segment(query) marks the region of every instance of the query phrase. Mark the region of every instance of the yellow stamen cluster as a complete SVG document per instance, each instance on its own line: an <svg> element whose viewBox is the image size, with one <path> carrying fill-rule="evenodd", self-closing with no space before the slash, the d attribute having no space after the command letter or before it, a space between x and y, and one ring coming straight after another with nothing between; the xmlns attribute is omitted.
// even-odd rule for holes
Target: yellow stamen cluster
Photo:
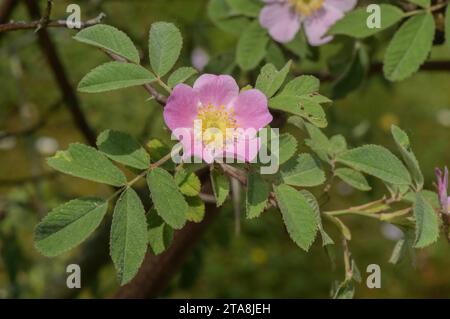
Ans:
<svg viewBox="0 0 450 319"><path fill-rule="evenodd" d="M225 144L234 138L234 135L228 137L227 130L232 130L237 128L234 110L232 109L227 110L225 106L221 106L217 107L210 104L205 106L201 106L200 105L196 120L201 120L201 132L204 145L208 145L215 148L223 148Z"/></svg>
<svg viewBox="0 0 450 319"><path fill-rule="evenodd" d="M318 10L322 8L324 1L325 0L288 0L293 6L296 12L299 14L303 16L309 16Z"/></svg>

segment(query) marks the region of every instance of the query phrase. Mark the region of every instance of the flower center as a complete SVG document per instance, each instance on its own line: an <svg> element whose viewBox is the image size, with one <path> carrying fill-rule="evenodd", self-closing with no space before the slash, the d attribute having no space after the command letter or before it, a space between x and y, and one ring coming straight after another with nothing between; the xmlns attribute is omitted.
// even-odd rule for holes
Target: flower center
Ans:
<svg viewBox="0 0 450 319"><path fill-rule="evenodd" d="M301 15L305 16L309 16L318 10L322 8L324 0L288 0L293 6L296 12Z"/></svg>
<svg viewBox="0 0 450 319"><path fill-rule="evenodd" d="M201 122L201 130L197 133L201 133L201 137L204 145L210 146L216 148L223 148L226 144L234 139L235 135L233 132L237 127L234 110L227 110L224 105L218 107L211 105L206 105L199 108L198 114L196 120Z"/></svg>

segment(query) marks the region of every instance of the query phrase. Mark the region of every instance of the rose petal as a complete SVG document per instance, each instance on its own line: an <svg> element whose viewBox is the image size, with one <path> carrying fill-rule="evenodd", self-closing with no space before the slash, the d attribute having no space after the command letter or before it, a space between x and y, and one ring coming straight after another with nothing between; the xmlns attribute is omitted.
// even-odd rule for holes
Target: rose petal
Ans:
<svg viewBox="0 0 450 319"><path fill-rule="evenodd" d="M275 40L282 43L287 43L294 39L295 36L300 29L301 25L299 16L291 7L289 3L275 3L275 2L267 5L262 9L259 17L260 25L267 29L271 37Z"/></svg>
<svg viewBox="0 0 450 319"><path fill-rule="evenodd" d="M235 144L228 145L225 150L224 155L225 158L238 160L242 162L252 162L256 157L258 153L261 146L260 138L256 137L252 138L245 137L247 138L242 138L237 140Z"/></svg>
<svg viewBox="0 0 450 319"><path fill-rule="evenodd" d="M318 46L326 43L332 40L334 38L331 36L325 36L325 35L332 25L333 25L344 16L343 12L332 6L325 4L322 8L312 15L305 19L304 23L305 31L309 43L314 46Z"/></svg>
<svg viewBox="0 0 450 319"><path fill-rule="evenodd" d="M192 158L190 157L196 157L203 160L207 163L211 163L214 161L214 157L208 152L206 150L201 142L201 141L195 139L194 136L193 129L186 129L182 137L183 137L180 141L183 147L183 154L182 159L186 162L190 162L187 160Z"/></svg>
<svg viewBox="0 0 450 319"><path fill-rule="evenodd" d="M273 119L273 118L269 111L268 106L268 102L266 96L260 91L255 89L251 89L243 92L239 95L234 104L235 118L237 122L238 127L243 129L252 128L259 130L269 124Z"/></svg>
<svg viewBox="0 0 450 319"><path fill-rule="evenodd" d="M231 76L225 75L220 75L220 76L209 74L204 74L198 78L194 85L194 90L198 92L199 99L203 105L227 106L238 96L239 92L239 88L235 80Z"/></svg>
<svg viewBox="0 0 450 319"><path fill-rule="evenodd" d="M346 12L351 10L356 6L357 2L357 0L326 0L326 4L329 5L330 5L343 12Z"/></svg>
<svg viewBox="0 0 450 319"><path fill-rule="evenodd" d="M164 119L166 124L172 131L178 128L190 128L193 126L193 122L197 115L197 108L199 101L198 95L192 88L187 85L183 84L179 84L174 88L172 93L169 98L163 112Z"/></svg>

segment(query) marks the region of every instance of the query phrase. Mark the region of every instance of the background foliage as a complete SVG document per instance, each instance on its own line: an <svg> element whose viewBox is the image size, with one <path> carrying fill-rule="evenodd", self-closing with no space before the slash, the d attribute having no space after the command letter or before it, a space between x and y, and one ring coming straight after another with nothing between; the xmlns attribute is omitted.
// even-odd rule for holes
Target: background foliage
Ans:
<svg viewBox="0 0 450 319"><path fill-rule="evenodd" d="M34 133L21 138L0 138L0 297L39 297L51 294L57 295L64 284L60 279L64 275L66 262L80 251L76 250L55 259L49 259L40 255L32 245L32 233L37 222L52 208L75 197L96 195L107 198L109 191L107 187L61 175L52 175L45 161L51 144L56 141L61 149L66 149L69 143L83 140L63 107L56 107L48 116L48 124ZM289 238L278 215L267 212L257 221L243 219L240 235L234 235L234 220L232 206L228 202L220 215L166 291L166 297L328 297L330 282L342 278L342 269L334 270L318 240L308 254L298 249ZM372 74L358 90L326 108L329 124L326 133L346 135L352 145L379 144L395 149L390 132L391 124L397 124L407 131L425 175L426 188L433 190L434 166L442 166L450 162L448 142L450 122L450 94L447 88L449 70L440 72L421 72L402 82L388 83L381 74ZM102 11L108 15L106 22L126 32L142 50L147 48L149 26L156 21L174 22L183 33L184 43L180 65L189 65L193 49L203 47L214 60L226 65L236 46L236 37L217 28L207 15L208 0L107 1L79 1L83 9L83 19L95 16ZM362 285L357 291L357 297L447 297L450 289L448 244L443 240L425 250L419 250L415 269L408 262L395 266L387 263L394 244L395 231L378 222L353 216L343 219L351 227L354 239L349 244L364 278L366 265L373 263L381 264L382 272L382 289L370 290ZM2 95L0 99L0 130L7 132L18 131L39 119L46 109L61 97L49 72L32 32L24 31L3 35L0 41L0 60ZM168 133L164 128L161 109L138 87L99 95L81 94L80 98L90 124L99 132L109 128L129 133L145 144L150 137L157 137L168 142ZM66 30L51 30L74 87L90 69L108 60L103 56L72 39L74 33ZM112 263L105 263L101 271L90 279L90 285L80 292L81 297L108 297L114 292L118 284ZM378 199L384 187L378 183L371 191L360 195L342 183L331 190L338 199L335 209ZM320 60L301 63L302 70L315 73L327 71L329 62L340 63L335 54L347 43L344 38L320 49ZM374 58L383 59L383 53L392 34L388 31L373 41L379 41ZM448 47L438 46L432 49L431 59L448 59ZM53 16L65 16L65 0L55 4ZM331 97L334 91L330 84L322 83L321 93ZM253 80L251 72L238 77L242 86ZM288 124L283 130L301 138L299 130ZM20 7L14 19L28 19L26 12ZM46 175L24 183L21 178ZM143 53L145 66L149 62Z"/></svg>

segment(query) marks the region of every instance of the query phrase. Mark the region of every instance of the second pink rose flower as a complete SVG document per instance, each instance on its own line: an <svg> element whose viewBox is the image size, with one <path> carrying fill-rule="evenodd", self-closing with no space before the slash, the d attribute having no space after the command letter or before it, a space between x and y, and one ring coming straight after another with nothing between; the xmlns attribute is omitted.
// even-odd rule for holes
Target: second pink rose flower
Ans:
<svg viewBox="0 0 450 319"><path fill-rule="evenodd" d="M325 36L329 29L338 21L344 17L345 13L353 9L357 5L357 0L262 0L267 4L261 11L259 18L261 25L266 28L273 39L282 43L286 43L292 41L303 25L309 43L314 46L322 45L332 40L332 36Z"/></svg>

